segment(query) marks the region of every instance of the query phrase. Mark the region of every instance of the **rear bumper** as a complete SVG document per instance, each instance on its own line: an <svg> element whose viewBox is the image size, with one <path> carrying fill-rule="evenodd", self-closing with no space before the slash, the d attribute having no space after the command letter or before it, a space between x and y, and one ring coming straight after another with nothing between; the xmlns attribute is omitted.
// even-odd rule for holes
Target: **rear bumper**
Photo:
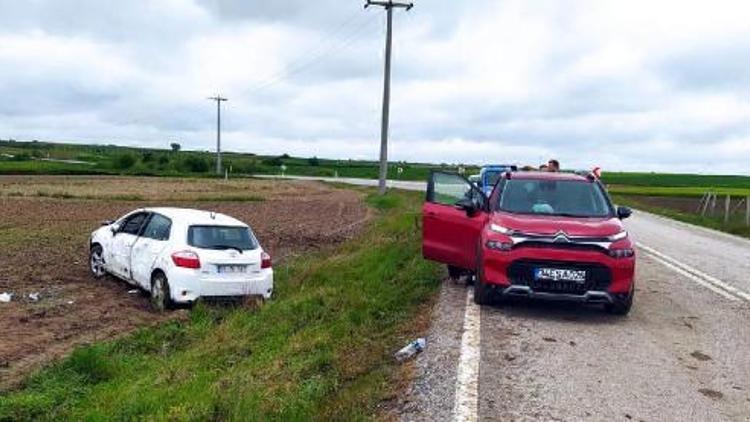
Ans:
<svg viewBox="0 0 750 422"><path fill-rule="evenodd" d="M253 274L244 279L223 280L219 279L203 279L196 276L195 272L188 270L182 275L179 270L168 276L172 301L179 303L191 303L202 297L210 297L217 298L226 297L259 296L269 300L273 292L273 269L266 269L257 274Z"/></svg>

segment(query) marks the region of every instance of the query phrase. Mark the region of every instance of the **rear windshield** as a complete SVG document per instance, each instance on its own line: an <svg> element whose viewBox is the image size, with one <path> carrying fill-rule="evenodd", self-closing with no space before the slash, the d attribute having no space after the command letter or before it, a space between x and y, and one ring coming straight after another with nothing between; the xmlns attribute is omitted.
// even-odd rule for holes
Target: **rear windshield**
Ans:
<svg viewBox="0 0 750 422"><path fill-rule="evenodd" d="M188 230L188 244L197 248L221 250L226 249L249 250L256 249L258 245L256 238L248 227L222 226L190 226Z"/></svg>
<svg viewBox="0 0 750 422"><path fill-rule="evenodd" d="M514 213L544 215L556 215L574 217L608 217L612 215L612 209L608 199L601 186L597 183L584 181L562 180L510 179L504 183L497 206L498 210Z"/></svg>

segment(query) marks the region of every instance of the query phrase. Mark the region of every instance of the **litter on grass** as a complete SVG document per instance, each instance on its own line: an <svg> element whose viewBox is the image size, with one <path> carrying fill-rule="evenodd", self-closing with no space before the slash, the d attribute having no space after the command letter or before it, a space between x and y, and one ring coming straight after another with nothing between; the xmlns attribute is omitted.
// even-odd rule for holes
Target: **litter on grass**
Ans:
<svg viewBox="0 0 750 422"><path fill-rule="evenodd" d="M423 338L418 338L410 343L406 346L398 351L394 356L398 362L403 362L415 356L424 350L426 346L426 340Z"/></svg>
<svg viewBox="0 0 750 422"><path fill-rule="evenodd" d="M35 293L30 293L28 296L31 301L35 302L39 301L40 297L40 293L38 292L33 292Z"/></svg>
<svg viewBox="0 0 750 422"><path fill-rule="evenodd" d="M0 294L0 303L7 303L11 301L13 294L14 293L10 293L4 292Z"/></svg>

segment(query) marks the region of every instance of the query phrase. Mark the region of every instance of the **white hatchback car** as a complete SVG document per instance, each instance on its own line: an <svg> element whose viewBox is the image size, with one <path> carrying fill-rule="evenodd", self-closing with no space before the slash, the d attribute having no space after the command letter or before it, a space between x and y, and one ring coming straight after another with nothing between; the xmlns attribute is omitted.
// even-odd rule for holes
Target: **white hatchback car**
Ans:
<svg viewBox="0 0 750 422"><path fill-rule="evenodd" d="M95 278L99 278L109 273L136 285L150 292L153 304L159 309L166 309L175 303L191 303L200 298L214 298L248 296L261 296L269 299L273 291L273 274L271 258L262 248L248 225L234 218L218 213L188 209L172 208L147 208L132 211L114 222L105 222L103 226L93 232L90 239L90 269Z"/></svg>

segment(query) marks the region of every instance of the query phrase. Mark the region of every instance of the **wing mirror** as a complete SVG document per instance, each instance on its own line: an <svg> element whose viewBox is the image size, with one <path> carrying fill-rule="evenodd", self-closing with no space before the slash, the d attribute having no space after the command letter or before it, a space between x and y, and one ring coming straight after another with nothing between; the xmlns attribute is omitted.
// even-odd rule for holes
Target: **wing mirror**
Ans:
<svg viewBox="0 0 750 422"><path fill-rule="evenodd" d="M465 198L460 200L455 203L455 207L458 209L464 210L469 217L473 216L480 210L481 204L475 199L469 198Z"/></svg>
<svg viewBox="0 0 750 422"><path fill-rule="evenodd" d="M622 220L629 218L632 214L632 210L630 208L622 206L617 207L617 217Z"/></svg>
<svg viewBox="0 0 750 422"><path fill-rule="evenodd" d="M109 227L113 235L116 235L119 230L119 226L116 224L111 224L110 227Z"/></svg>

